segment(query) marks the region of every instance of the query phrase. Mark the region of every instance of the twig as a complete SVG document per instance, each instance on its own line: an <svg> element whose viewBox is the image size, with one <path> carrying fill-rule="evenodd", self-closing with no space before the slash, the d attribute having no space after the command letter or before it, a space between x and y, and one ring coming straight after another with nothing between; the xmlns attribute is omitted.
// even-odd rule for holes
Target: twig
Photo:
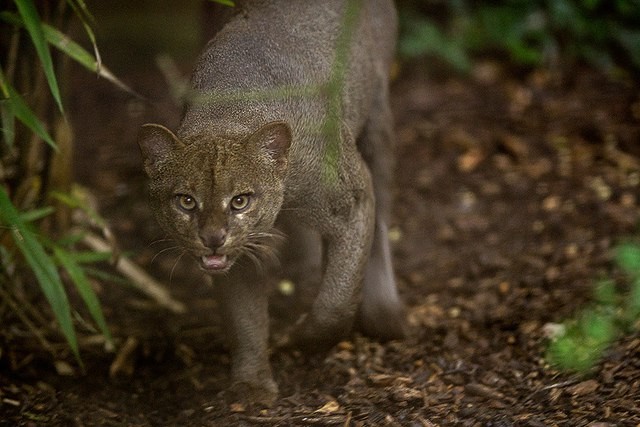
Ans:
<svg viewBox="0 0 640 427"><path fill-rule="evenodd" d="M184 313L186 310L184 304L174 299L164 287L137 265L123 255L118 255L115 265L116 269L130 280L135 287L157 302L158 304L174 313ZM111 250L111 246L103 239L92 233L84 233L83 242L93 250L101 252L106 252Z"/></svg>
<svg viewBox="0 0 640 427"><path fill-rule="evenodd" d="M53 355L57 354L56 353L51 344L47 340L42 333L25 314L22 310L16 303L10 293L1 287L0 288L0 295L5 302L9 305L11 309L16 315L31 332L37 339L40 342L41 346Z"/></svg>
<svg viewBox="0 0 640 427"><path fill-rule="evenodd" d="M578 380L574 379L570 380L552 384L546 386L541 389L543 391L549 390L557 388L563 388L578 383Z"/></svg>

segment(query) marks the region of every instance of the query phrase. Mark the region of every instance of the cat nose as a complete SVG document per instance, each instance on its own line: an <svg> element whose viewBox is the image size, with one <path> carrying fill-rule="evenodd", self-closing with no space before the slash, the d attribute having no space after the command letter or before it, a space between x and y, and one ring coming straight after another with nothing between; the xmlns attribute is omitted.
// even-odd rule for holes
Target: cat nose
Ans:
<svg viewBox="0 0 640 427"><path fill-rule="evenodd" d="M214 249L221 247L225 243L227 235L227 229L221 228L214 230L205 230L201 231L200 237L203 243L209 248Z"/></svg>

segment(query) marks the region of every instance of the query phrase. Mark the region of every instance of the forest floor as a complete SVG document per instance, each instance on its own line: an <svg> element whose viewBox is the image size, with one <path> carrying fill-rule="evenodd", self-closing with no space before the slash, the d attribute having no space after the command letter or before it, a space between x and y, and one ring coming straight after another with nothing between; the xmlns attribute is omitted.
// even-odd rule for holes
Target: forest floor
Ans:
<svg viewBox="0 0 640 427"><path fill-rule="evenodd" d="M544 71L514 72L494 61L479 63L470 77L431 77L418 66L403 67L393 86L393 109L396 117L397 181L392 232L395 269L410 328L407 339L382 344L357 335L320 354L278 350L270 357L281 397L271 409L257 409L227 402L220 396L229 382L229 361L211 285L187 258L151 243L163 237L148 208L136 133L141 124L152 120L174 128L180 115L158 70L136 71L122 76L134 89L153 100L151 105L131 98L92 76L78 72L78 87L69 100L76 141L76 176L94 195L122 249L163 283L188 309L183 315L168 312L130 286L104 281L95 283L117 346L130 345L130 358L114 377L109 372L115 357L89 338L82 340L82 355L87 374L80 374L69 354L64 363L37 349L36 341L20 333L20 325L3 331L0 349L0 425L151 426L277 425L406 426L462 425L467 426L640 426L640 333L620 337L588 374L580 376L557 372L544 358L550 329L584 309L592 298L594 283L604 277L622 278L612 263L612 247L630 236L637 236L640 207L640 91L637 82L613 79L582 67L561 79ZM274 331L293 319L292 297L274 291Z"/></svg>

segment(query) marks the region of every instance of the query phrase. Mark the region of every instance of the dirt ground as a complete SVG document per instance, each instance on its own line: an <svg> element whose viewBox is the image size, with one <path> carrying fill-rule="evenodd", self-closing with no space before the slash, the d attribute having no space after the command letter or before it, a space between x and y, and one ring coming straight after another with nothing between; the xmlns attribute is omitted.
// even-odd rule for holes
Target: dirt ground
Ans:
<svg viewBox="0 0 640 427"><path fill-rule="evenodd" d="M128 341L133 349L131 362L115 377L108 375L115 353L106 353L83 326L82 354L87 374L79 374L71 356L64 360L74 369L37 350L36 344L17 327L2 335L0 361L0 425L51 426L277 425L408 426L460 425L465 426L640 426L640 333L621 337L586 377L559 373L544 360L547 325L564 321L589 302L594 282L604 276L619 277L610 260L613 245L637 231L640 198L640 92L637 82L613 79L580 67L562 78L543 71L513 71L494 61L480 62L470 77L437 76L418 65L403 65L393 87L398 162L393 231L394 261L399 288L408 308L409 335L405 340L383 344L356 335L325 353L308 355L295 351L274 351L271 363L282 395L272 409L258 409L227 403L221 396L228 383L229 361L211 285L189 260L155 242L163 237L149 211L135 138L139 126L148 120L175 127L180 111L170 98L166 85L154 65L123 74L123 79L152 102L141 102L80 71L69 103L77 143L76 178L94 193L123 250L165 284L175 298L185 304L188 312L174 315L129 286L105 280L95 283L119 349ZM276 331L295 317L294 298L275 291L273 317Z"/></svg>

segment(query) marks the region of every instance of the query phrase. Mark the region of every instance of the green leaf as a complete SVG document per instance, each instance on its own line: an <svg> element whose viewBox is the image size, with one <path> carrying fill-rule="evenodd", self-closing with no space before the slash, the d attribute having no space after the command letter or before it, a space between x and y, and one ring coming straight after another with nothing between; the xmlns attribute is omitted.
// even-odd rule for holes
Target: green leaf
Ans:
<svg viewBox="0 0 640 427"><path fill-rule="evenodd" d="M597 302L604 305L613 306L617 302L618 296L615 285L615 282L612 280L600 280L596 285L594 289L594 297Z"/></svg>
<svg viewBox="0 0 640 427"><path fill-rule="evenodd" d="M51 93L60 111L64 112L57 80L54 72L52 58L45 39L42 23L36 8L32 0L14 0L26 29L30 36L42 65Z"/></svg>
<svg viewBox="0 0 640 427"><path fill-rule="evenodd" d="M47 24L43 24L43 29L48 42L90 71L99 73L97 74L106 79L121 89L139 97L140 96L120 80L106 67L102 65L96 48L94 50L97 56L95 57L78 44L63 33Z"/></svg>
<svg viewBox="0 0 640 427"><path fill-rule="evenodd" d="M91 41L94 45L94 56L69 37L55 28L43 22L42 27L43 33L48 43L49 43L90 71L95 72L101 77L106 79L119 88L141 99L141 96L119 79L106 67L102 64L93 34L92 32L90 36ZM0 13L0 19L11 24L19 26L25 26L20 17L12 13L4 11Z"/></svg>
<svg viewBox="0 0 640 427"><path fill-rule="evenodd" d="M615 250L615 259L618 265L627 273L635 277L640 277L640 245L633 243L622 243Z"/></svg>
<svg viewBox="0 0 640 427"><path fill-rule="evenodd" d="M210 1L224 5L233 7L235 6L235 2L231 0L208 0Z"/></svg>
<svg viewBox="0 0 640 427"><path fill-rule="evenodd" d="M79 354L77 339L72 321L70 305L63 285L54 262L50 256L46 253L37 236L25 222L21 219L20 214L11 201L4 189L0 187L0 221L6 226L10 228L13 239L16 245L33 271L39 284L55 315L63 334L80 365L82 364Z"/></svg>
<svg viewBox="0 0 640 427"><path fill-rule="evenodd" d="M459 72L468 72L471 68L471 63L459 40L445 35L434 22L426 19L418 19L404 15L403 19L406 28L404 36L400 39L399 49L401 54L409 58L427 55L434 55L444 60L454 67Z"/></svg>
<svg viewBox="0 0 640 427"><path fill-rule="evenodd" d="M74 191L71 193L65 193L56 191L52 191L50 194L53 198L61 202L74 209L79 209L83 211L96 226L101 227L106 227L106 222L96 211L92 209L86 201L82 199L82 194L78 195L78 191Z"/></svg>
<svg viewBox="0 0 640 427"><path fill-rule="evenodd" d="M97 44L95 35L89 21L94 21L93 17L89 11L84 0L67 0L67 2L73 10L75 14L80 20L91 43L93 48L97 66L98 71L101 67L101 58Z"/></svg>
<svg viewBox="0 0 640 427"><path fill-rule="evenodd" d="M98 279L105 282L111 282L125 286L131 286L131 283L127 279L120 276L115 275L103 270L98 269L87 266L84 271L90 276Z"/></svg>
<svg viewBox="0 0 640 427"><path fill-rule="evenodd" d="M32 131L42 139L55 150L57 150L57 145L48 133L44 125L23 99L6 80L2 69L0 66L0 89L3 94L7 94L7 98L2 101L3 105L16 117Z"/></svg>
<svg viewBox="0 0 640 427"><path fill-rule="evenodd" d="M20 217L23 222L33 222L43 218L52 214L56 210L52 207L44 207L42 208L36 209L29 211L20 213Z"/></svg>
<svg viewBox="0 0 640 427"><path fill-rule="evenodd" d="M108 328L99 302L83 269L75 257L75 254L71 254L60 247L54 247L54 254L62 266L68 273L72 281L79 293L94 320L102 332L109 345L112 345L112 339Z"/></svg>
<svg viewBox="0 0 640 427"><path fill-rule="evenodd" d="M76 262L82 264L93 263L100 262L109 261L113 255L111 252L106 251L106 252L83 251L81 252L75 252L73 255Z"/></svg>
<svg viewBox="0 0 640 427"><path fill-rule="evenodd" d="M640 278L636 278L632 283L629 296L627 300L626 312L628 316L631 323L635 323L635 321L640 319Z"/></svg>

